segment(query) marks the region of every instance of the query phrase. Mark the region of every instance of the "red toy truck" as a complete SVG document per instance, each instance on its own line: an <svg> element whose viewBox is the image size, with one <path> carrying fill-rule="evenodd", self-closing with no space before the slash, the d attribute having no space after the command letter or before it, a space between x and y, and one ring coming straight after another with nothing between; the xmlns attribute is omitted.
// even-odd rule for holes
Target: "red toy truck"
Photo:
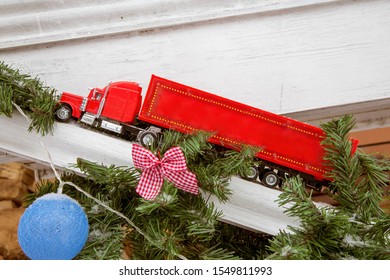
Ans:
<svg viewBox="0 0 390 280"><path fill-rule="evenodd" d="M253 167L247 178L253 180L259 179L266 187L277 187L285 175L293 175L299 173L310 186L317 188L327 184L329 179L325 177L327 171L323 161L324 151L321 142L324 138L325 134L320 128L262 110L156 76L152 75L148 89L142 105L141 89L137 83L129 82L117 82L111 83L102 89L96 88L91 90L88 96L84 98L64 91L60 99L60 106L56 113L57 120L67 121L73 117L84 123L119 133L129 133L136 136L144 147L157 140L159 134L164 128L176 130L185 133L190 133L196 131L207 131L215 133L210 142L232 149L238 149L244 145L256 146L263 148L256 156L259 160L259 165ZM355 151L357 145L357 140L352 140Z"/></svg>

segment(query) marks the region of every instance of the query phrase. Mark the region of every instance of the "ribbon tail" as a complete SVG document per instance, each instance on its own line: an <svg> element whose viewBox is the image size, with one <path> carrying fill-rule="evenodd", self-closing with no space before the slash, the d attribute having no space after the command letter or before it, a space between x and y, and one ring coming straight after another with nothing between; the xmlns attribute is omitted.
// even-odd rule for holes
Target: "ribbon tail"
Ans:
<svg viewBox="0 0 390 280"><path fill-rule="evenodd" d="M169 172L165 171L164 173L164 177L169 181L174 184L175 187L184 191L189 192L193 194L198 194L198 187L196 175L187 170L182 170L184 171L176 172L178 171Z"/></svg>
<svg viewBox="0 0 390 280"><path fill-rule="evenodd" d="M151 200L155 199L160 192L163 184L163 178L158 174L159 173L152 170L145 170L141 175L136 191L140 196L147 200Z"/></svg>

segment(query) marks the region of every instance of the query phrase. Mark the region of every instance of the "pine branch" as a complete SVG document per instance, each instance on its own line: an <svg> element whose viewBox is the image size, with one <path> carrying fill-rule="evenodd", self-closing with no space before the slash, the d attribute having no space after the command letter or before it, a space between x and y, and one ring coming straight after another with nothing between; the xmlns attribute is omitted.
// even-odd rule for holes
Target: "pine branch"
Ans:
<svg viewBox="0 0 390 280"><path fill-rule="evenodd" d="M371 156L361 153L357 153L356 157L358 157L359 163L361 167L361 175L359 180L357 184L357 189L359 190L358 199L359 206L358 213L361 213L362 220L369 221L377 217L379 217L383 214L383 210L380 206L380 202L382 201L385 191L385 189L389 183L389 175L385 172L386 166L382 166Z"/></svg>
<svg viewBox="0 0 390 280"><path fill-rule="evenodd" d="M13 108L12 101L13 92L12 87L5 85L0 84L0 114L4 113L7 117L11 117Z"/></svg>
<svg viewBox="0 0 390 280"><path fill-rule="evenodd" d="M78 166L98 187L100 197L108 199L111 205L120 204L114 208L119 209L141 229L145 236L134 230L126 230L125 243L131 247L132 251L130 258L135 259L173 259L183 256L192 259L218 258L223 259L238 258L233 254L234 249L221 240L219 219L222 213L215 209L214 205L207 202L201 195L195 196L177 189L170 182L164 182L161 192L154 201L147 201L137 195L134 191L139 179L139 172L133 168L120 168L113 166L106 166L79 159ZM151 148L155 153L159 152L162 156L171 146L180 146L187 157L188 168L197 175L199 185L204 192L209 192L216 195L220 199L227 198L230 193L227 187L230 177L247 168L245 167L252 162L253 151L247 148L240 152L230 151L217 151L214 146L206 142L210 135L203 133L199 133L191 135L184 135L178 132L166 131L164 135L164 140L159 147ZM127 199L119 199L118 194L124 195ZM247 249L242 248L240 254L244 255ZM125 207L121 206L124 201L127 203ZM126 228L132 229L127 224ZM192 244L196 244L196 250Z"/></svg>
<svg viewBox="0 0 390 280"><path fill-rule="evenodd" d="M352 145L349 137L349 133L355 123L351 116L347 116L338 120L334 120L322 126L327 136L323 143L326 150L326 159L332 170L329 175L333 180L331 184L334 194L328 193L340 203L335 207L318 207L311 200L311 195L306 192L302 180L296 177L288 179L283 187L283 191L278 200L280 206L287 207L286 213L291 216L300 218L301 223L300 227L290 227L290 233L280 232L270 243L269 249L273 252L268 258L273 259L389 259L390 216L383 211L379 205L384 194L384 188L389 184L389 177L387 173L389 169L389 162L385 160L378 160L371 156L358 152L352 155Z"/></svg>
<svg viewBox="0 0 390 280"><path fill-rule="evenodd" d="M194 238L192 239L197 242L204 242L209 241L214 238L214 236L216 233L216 227L218 223L218 219L222 216L222 212L217 210L213 203L208 203L204 200L202 196L188 199L181 199L181 209L184 211L176 211L172 213L172 216L180 220L184 225L187 229L187 235Z"/></svg>
<svg viewBox="0 0 390 280"><path fill-rule="evenodd" d="M299 236L283 231L280 231L278 235L276 235L271 241L270 239L270 244L268 248L272 253L266 259L273 260L311 260L311 255L310 248L303 243L299 242Z"/></svg>
<svg viewBox="0 0 390 280"><path fill-rule="evenodd" d="M263 260L268 256L269 252L267 248L269 245L269 241L273 236L258 232L252 231L226 223L220 223L217 227L218 236L219 236L218 242L225 248L229 251L234 252L240 259L249 260Z"/></svg>
<svg viewBox="0 0 390 280"><path fill-rule="evenodd" d="M200 254L200 259L205 260L237 260L240 258L236 256L235 256L234 252L230 252L226 249L222 248L219 246L220 244L215 245L215 246L208 248Z"/></svg>
<svg viewBox="0 0 390 280"><path fill-rule="evenodd" d="M172 147L177 146L181 148L186 159L188 163L192 161L196 161L200 155L201 155L206 151L212 149L212 145L206 141L211 137L211 133L203 132L202 131L192 134L185 134L172 130L165 130L163 133L162 140L159 145L159 151L162 156L166 151Z"/></svg>
<svg viewBox="0 0 390 280"><path fill-rule="evenodd" d="M117 260L122 259L123 252L124 228L120 224L124 221L118 220L118 217L111 213L106 213L103 218L101 214L93 215L93 209L88 211L87 215L90 222L89 233L87 242L82 251L77 255L76 259L81 260Z"/></svg>
<svg viewBox="0 0 390 280"><path fill-rule="evenodd" d="M13 110L12 101L24 110L32 120L28 131L35 130L43 135L53 132L54 118L54 110L57 100L54 89L44 86L42 82L37 77L32 79L29 75L20 73L20 71L12 68L0 60L0 114L4 114L9 117L12 115Z"/></svg>
<svg viewBox="0 0 390 280"><path fill-rule="evenodd" d="M332 197L341 204L339 205L351 213L356 213L358 218L364 222L368 222L373 218L381 215L383 211L380 207L380 202L384 196L385 188L389 183L389 176L385 172L389 167L388 162L381 162L377 160L372 156L358 152L351 156L352 149L352 145L349 137L349 133L355 123L352 116L346 116L338 120L334 120L322 126L328 137L323 142L327 153L325 158L331 166L332 170L329 175L333 180L330 187L337 191Z"/></svg>
<svg viewBox="0 0 390 280"><path fill-rule="evenodd" d="M232 195L232 191L227 187L229 187L230 177L225 177L221 178L218 174L214 174L209 171L210 166L204 166L198 165L200 166L195 166L191 168L193 172L197 175L198 184L204 192L214 195L221 202L225 202L229 200L231 195Z"/></svg>
<svg viewBox="0 0 390 280"><path fill-rule="evenodd" d="M240 174L245 174L254 161L254 156L258 149L251 147L243 147L240 151L228 150L213 145L206 141L213 135L206 132L199 132L187 135L175 131L167 130L163 132L163 141L160 143L159 150L162 155L172 146L179 146L182 150L186 158L189 170L196 174L200 188L205 191L216 196L221 202L225 202L229 199L231 192L228 187L231 177Z"/></svg>
<svg viewBox="0 0 390 280"><path fill-rule="evenodd" d="M178 206L179 202L178 193L178 189L174 187L172 183L165 181L162 188L162 193L158 196L157 196L155 200L151 201L140 198L139 202L140 202L136 209L139 214L147 216L153 214L155 210L157 212L162 209L167 212L173 211Z"/></svg>
<svg viewBox="0 0 390 280"><path fill-rule="evenodd" d="M290 204L285 212L290 216L299 218L301 223L299 228L289 227L294 236L289 238L296 243L289 243L292 251L285 255L291 258L299 258L302 251L293 248L297 247L302 248L302 246L306 247L305 252L310 252L310 256L304 258L315 259L326 259L335 258L332 256L339 251L340 245L345 238L346 232L350 232L350 227L348 221L349 217L345 215L336 208L324 206L320 208L315 205L311 199L311 194L306 193L303 181L298 177L293 177L287 181L283 187L283 192L279 197L278 201L280 206L285 206ZM287 248L278 248L277 244L285 246L284 242L288 237L283 233L280 237L275 240L271 241L271 249L281 252Z"/></svg>
<svg viewBox="0 0 390 280"><path fill-rule="evenodd" d="M94 163L84 159L78 158L77 161L77 167L90 178L97 183L103 185L107 186L108 189L117 188L125 191L134 190L138 182L139 178L139 174L134 168L130 167L119 167L112 165L108 167L102 164Z"/></svg>
<svg viewBox="0 0 390 280"><path fill-rule="evenodd" d="M203 207L199 207L203 211L193 212L187 210L197 204L196 201L203 200L201 196L195 197L188 193L178 194L177 188L173 188L170 183L165 182L163 189L163 193L158 196L157 200L152 202L139 198L133 199L139 196L133 192L136 184L128 184L133 180L129 177L130 171L134 176L135 169L125 169L117 168L112 166L107 167L79 159L78 162L81 169L85 172L87 171L88 178L94 179L95 184L102 185L101 191L107 190L111 199L111 204L118 200L116 193L122 188L118 187L124 184L131 190L127 196L132 198L127 200L128 206L123 212L140 227L149 238L146 239L136 231L130 231L126 238L133 249L135 253L130 258L153 259L169 259L176 258L181 254L185 255L189 254L183 244L183 240L207 239L205 237L210 237L210 231L213 231L212 226L216 221L216 216L212 214L214 220L210 222L210 217L202 217L205 212L210 213L204 209L206 205L203 201ZM195 212L199 214L198 220L206 219L209 227L206 233L199 222L195 225L188 222L188 218L196 216ZM187 212L187 219L181 220L179 216ZM143 244L143 248L139 248L137 244ZM196 238L191 238L191 236L196 236ZM162 220L161 217L167 217Z"/></svg>
<svg viewBox="0 0 390 280"><path fill-rule="evenodd" d="M382 247L386 247L390 248L390 216L385 214L383 214L367 232L365 239L372 240L373 240Z"/></svg>

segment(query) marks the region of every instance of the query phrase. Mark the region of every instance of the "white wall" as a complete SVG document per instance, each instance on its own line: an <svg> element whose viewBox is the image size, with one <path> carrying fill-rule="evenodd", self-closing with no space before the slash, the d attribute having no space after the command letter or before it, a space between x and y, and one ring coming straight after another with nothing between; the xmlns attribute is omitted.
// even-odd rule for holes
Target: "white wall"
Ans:
<svg viewBox="0 0 390 280"><path fill-rule="evenodd" d="M343 1L339 0L275 0L243 1L191 0L115 1L111 4L101 0L85 1L3 0L0 4L0 59L24 71L40 77L49 85L61 91L71 91L85 95L89 86L103 86L111 80L137 80L145 89L152 73L279 114L338 105L390 98L390 0Z"/></svg>

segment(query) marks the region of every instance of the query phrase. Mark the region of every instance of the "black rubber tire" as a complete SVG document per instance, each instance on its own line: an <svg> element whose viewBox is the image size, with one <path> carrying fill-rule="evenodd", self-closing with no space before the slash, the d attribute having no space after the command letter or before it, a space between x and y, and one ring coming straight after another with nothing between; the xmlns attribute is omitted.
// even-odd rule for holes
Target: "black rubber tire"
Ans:
<svg viewBox="0 0 390 280"><path fill-rule="evenodd" d="M259 171L257 166L251 166L250 169L247 174L243 174L241 177L246 180L253 181L254 181L258 178L259 174Z"/></svg>
<svg viewBox="0 0 390 280"><path fill-rule="evenodd" d="M149 147L157 144L158 138L157 134L153 132L149 131L146 131L142 132L139 138L140 143L143 147L147 148Z"/></svg>
<svg viewBox="0 0 390 280"><path fill-rule="evenodd" d="M267 187L271 188L275 188L279 185L280 179L278 175L273 171L269 171L265 173L262 178L262 183Z"/></svg>
<svg viewBox="0 0 390 280"><path fill-rule="evenodd" d="M60 122L68 122L71 120L72 116L72 110L70 106L66 104L61 104L59 108L56 110L55 115L56 120Z"/></svg>

